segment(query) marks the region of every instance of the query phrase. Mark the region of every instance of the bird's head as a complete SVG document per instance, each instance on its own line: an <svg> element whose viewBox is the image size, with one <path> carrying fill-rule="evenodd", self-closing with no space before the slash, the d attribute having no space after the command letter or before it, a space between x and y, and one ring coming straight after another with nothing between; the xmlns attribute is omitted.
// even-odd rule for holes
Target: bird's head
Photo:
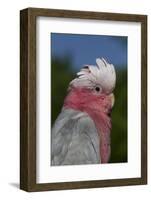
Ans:
<svg viewBox="0 0 151 200"><path fill-rule="evenodd" d="M115 87L116 79L116 75L115 70L113 65L108 63L104 58L97 58L96 61L96 66L90 65L86 65L77 73L77 77L73 80L70 82L68 90L69 91L69 95L67 97L65 101L65 105L69 104L73 108L85 111L90 110L100 111L105 114L110 115L110 112L113 106L115 101L113 91Z"/></svg>

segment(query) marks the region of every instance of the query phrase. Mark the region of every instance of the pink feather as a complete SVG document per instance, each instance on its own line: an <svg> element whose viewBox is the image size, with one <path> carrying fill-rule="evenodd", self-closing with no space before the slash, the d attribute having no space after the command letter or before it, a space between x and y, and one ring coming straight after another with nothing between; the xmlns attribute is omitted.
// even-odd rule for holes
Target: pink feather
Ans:
<svg viewBox="0 0 151 200"><path fill-rule="evenodd" d="M73 87L70 91L65 99L64 104L64 108L70 108L84 112L86 112L93 120L97 128L100 138L100 150L101 162L106 164L109 160L110 156L110 134L111 124L111 120L108 114L110 113L111 109L111 101L110 96L104 93L96 94L92 89L84 88Z"/></svg>

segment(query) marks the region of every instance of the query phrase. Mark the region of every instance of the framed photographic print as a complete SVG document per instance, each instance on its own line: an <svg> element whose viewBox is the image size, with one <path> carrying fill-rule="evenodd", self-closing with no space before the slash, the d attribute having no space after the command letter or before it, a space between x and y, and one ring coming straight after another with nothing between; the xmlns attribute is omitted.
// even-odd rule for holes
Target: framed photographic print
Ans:
<svg viewBox="0 0 151 200"><path fill-rule="evenodd" d="M20 131L20 188L26 191L37 191L102 187L147 184L147 16L145 15L92 12L33 8L28 8L20 11Z"/></svg>

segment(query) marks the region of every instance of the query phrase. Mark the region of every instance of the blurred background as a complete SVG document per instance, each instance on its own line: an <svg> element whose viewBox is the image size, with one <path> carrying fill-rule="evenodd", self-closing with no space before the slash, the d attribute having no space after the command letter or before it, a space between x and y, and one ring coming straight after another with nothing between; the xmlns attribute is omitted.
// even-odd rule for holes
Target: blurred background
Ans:
<svg viewBox="0 0 151 200"><path fill-rule="evenodd" d="M113 64L115 67L117 79L116 86L114 91L115 97L115 104L112 113L112 120L111 143L111 154L110 163L114 163L127 162L127 44L127 37L123 36L116 36L94 35L73 34L51 33L50 40L51 38L51 111L51 122L52 126L60 112L66 95L69 82L73 79L84 64L88 64L95 65L95 59L99 57L104 57L108 62Z"/></svg>

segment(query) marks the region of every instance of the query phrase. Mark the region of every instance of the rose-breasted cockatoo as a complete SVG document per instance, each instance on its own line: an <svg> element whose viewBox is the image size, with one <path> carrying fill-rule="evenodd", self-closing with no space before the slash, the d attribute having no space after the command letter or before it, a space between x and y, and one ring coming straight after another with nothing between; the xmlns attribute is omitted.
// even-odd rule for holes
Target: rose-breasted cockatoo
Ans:
<svg viewBox="0 0 151 200"><path fill-rule="evenodd" d="M105 163L109 162L110 154L110 142L111 120L110 116L114 101L113 89L114 89L116 81L116 75L114 67L111 63L110 65L105 59L96 58L96 66L89 65L85 65L77 74L77 78L70 82L67 95L64 101L64 104L61 112L56 120L54 125L52 129L52 133L51 162L52 165L65 165L92 164Z"/></svg>

